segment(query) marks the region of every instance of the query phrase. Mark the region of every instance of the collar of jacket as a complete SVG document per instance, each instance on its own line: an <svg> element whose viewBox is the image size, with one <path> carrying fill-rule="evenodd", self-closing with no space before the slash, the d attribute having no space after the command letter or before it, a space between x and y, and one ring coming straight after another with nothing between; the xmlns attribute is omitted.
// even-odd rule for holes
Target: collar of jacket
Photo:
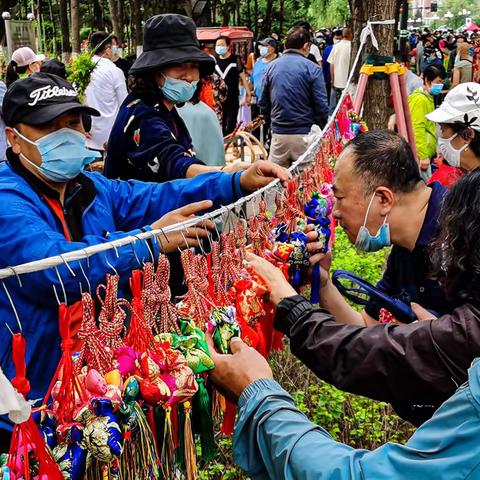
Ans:
<svg viewBox="0 0 480 480"><path fill-rule="evenodd" d="M81 172L77 177L68 182L63 208L65 212L65 220L67 223L73 240L78 240L83 237L81 222L81 216L94 200L96 196L96 188L92 180ZM6 152L7 160L13 171L25 180L39 196L60 202L60 198L59 193L50 187L26 168L20 160L19 156L14 153L10 146Z"/></svg>
<svg viewBox="0 0 480 480"><path fill-rule="evenodd" d="M25 167L20 160L19 156L14 153L10 146L6 152L7 160L14 171L28 182L33 189L38 193L43 196L54 199L59 199L60 197L58 192L50 187L44 182ZM92 202L96 195L96 189L91 179L81 173L76 177L68 182L65 198L67 199L76 194L79 189L84 190L88 193L89 204Z"/></svg>
<svg viewBox="0 0 480 480"><path fill-rule="evenodd" d="M307 58L303 52L302 54L302 51L298 49L288 49L283 52L283 55L293 54L300 55L305 58Z"/></svg>

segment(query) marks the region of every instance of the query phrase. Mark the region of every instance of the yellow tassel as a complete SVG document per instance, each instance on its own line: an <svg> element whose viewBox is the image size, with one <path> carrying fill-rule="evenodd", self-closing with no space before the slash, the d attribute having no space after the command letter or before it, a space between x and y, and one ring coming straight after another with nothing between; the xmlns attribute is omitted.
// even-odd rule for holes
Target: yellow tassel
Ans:
<svg viewBox="0 0 480 480"><path fill-rule="evenodd" d="M191 405L189 401L185 401L184 406L185 417L184 434L185 460L187 480L197 480L198 476L197 470L195 450L195 445L192 432L191 423Z"/></svg>
<svg viewBox="0 0 480 480"><path fill-rule="evenodd" d="M162 468L165 479L174 479L174 451L173 428L171 418L171 407L167 407L165 410L165 421L164 436L161 455L162 459Z"/></svg>

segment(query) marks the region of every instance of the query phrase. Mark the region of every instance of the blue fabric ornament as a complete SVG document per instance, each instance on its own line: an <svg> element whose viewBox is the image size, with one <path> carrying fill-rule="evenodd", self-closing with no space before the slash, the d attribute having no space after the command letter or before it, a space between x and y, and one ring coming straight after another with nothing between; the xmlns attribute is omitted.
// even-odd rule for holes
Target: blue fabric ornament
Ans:
<svg viewBox="0 0 480 480"><path fill-rule="evenodd" d="M83 433L80 425L71 425L63 434L63 440L54 448L53 455L61 471L62 475L70 480L83 480L86 469L87 453L88 453L83 444Z"/></svg>

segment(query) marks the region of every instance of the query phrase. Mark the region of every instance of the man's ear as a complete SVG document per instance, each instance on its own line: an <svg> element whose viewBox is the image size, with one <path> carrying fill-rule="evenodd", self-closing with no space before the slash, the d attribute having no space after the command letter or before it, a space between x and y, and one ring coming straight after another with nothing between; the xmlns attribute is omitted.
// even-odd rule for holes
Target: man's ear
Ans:
<svg viewBox="0 0 480 480"><path fill-rule="evenodd" d="M18 139L19 138L14 129L10 127L6 127L5 130L7 140L13 151L18 156L21 152L21 147L19 142Z"/></svg>
<svg viewBox="0 0 480 480"><path fill-rule="evenodd" d="M380 211L381 215L388 215L392 208L395 201L395 196L391 189L384 187L378 187L375 193L380 199Z"/></svg>

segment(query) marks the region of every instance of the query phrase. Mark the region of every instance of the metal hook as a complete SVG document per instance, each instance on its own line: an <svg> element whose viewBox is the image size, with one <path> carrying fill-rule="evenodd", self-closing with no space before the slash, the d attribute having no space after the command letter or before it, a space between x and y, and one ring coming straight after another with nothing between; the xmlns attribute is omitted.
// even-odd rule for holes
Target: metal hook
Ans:
<svg viewBox="0 0 480 480"><path fill-rule="evenodd" d="M60 257L69 271L73 277L76 277L76 275L75 273L68 263L65 259L63 255L64 254L59 254Z"/></svg>
<svg viewBox="0 0 480 480"><path fill-rule="evenodd" d="M184 232L184 230L180 230L180 232L183 238L187 249L190 248L188 244L188 242L183 232ZM178 245L177 248L178 249L181 254L182 252L182 250Z"/></svg>
<svg viewBox="0 0 480 480"><path fill-rule="evenodd" d="M5 325L7 329L8 329L12 336L14 336L14 334L12 330L8 324L7 322L4 322Z"/></svg>
<svg viewBox="0 0 480 480"><path fill-rule="evenodd" d="M155 263L155 257L151 248L149 244L148 239L143 239L143 240L145 243L150 254L151 260L154 265Z"/></svg>
<svg viewBox="0 0 480 480"><path fill-rule="evenodd" d="M15 268L16 267L8 267L13 273L16 277L20 288L23 288L23 284L22 283L19 275Z"/></svg>
<svg viewBox="0 0 480 480"><path fill-rule="evenodd" d="M83 275L85 279L88 286L88 290L91 296L92 291L91 290L91 285L89 280L86 274L82 265L81 261L79 261L79 265ZM82 294L83 294L82 289L82 282L80 282L80 289Z"/></svg>
<svg viewBox="0 0 480 480"><path fill-rule="evenodd" d="M213 240L211 233L206 227L205 223L204 222L203 227L207 235L208 243L209 241L210 251L212 250L213 242L212 244Z"/></svg>
<svg viewBox="0 0 480 480"><path fill-rule="evenodd" d="M196 228L195 232L195 233L199 248L203 256L206 256L206 253L204 249L201 241L198 235L198 231ZM195 228L197 227L193 227Z"/></svg>
<svg viewBox="0 0 480 480"><path fill-rule="evenodd" d="M67 299L66 290L62 279L57 266L54 267L58 278L62 289L64 299L64 303L67 304ZM55 285L53 283L52 287L53 285L54 292L58 303L59 305L63 302L60 302L59 297L57 293Z"/></svg>
<svg viewBox="0 0 480 480"><path fill-rule="evenodd" d="M8 299L10 303L16 319L18 325L21 333L22 332L23 334L23 331L20 319L12 298L4 281L2 279L2 284ZM9 329L11 332L10 328Z"/></svg>
<svg viewBox="0 0 480 480"><path fill-rule="evenodd" d="M108 266L112 269L115 274L115 275L119 276L118 272L117 271L114 266L110 263L106 254L103 256L105 256L105 260Z"/></svg>
<svg viewBox="0 0 480 480"><path fill-rule="evenodd" d="M116 245L112 245L113 248L115 252L117 260L119 257L118 249Z"/></svg>
<svg viewBox="0 0 480 480"><path fill-rule="evenodd" d="M84 252L87 265L87 268L90 268L89 255L86 249L83 249L83 253Z"/></svg>

